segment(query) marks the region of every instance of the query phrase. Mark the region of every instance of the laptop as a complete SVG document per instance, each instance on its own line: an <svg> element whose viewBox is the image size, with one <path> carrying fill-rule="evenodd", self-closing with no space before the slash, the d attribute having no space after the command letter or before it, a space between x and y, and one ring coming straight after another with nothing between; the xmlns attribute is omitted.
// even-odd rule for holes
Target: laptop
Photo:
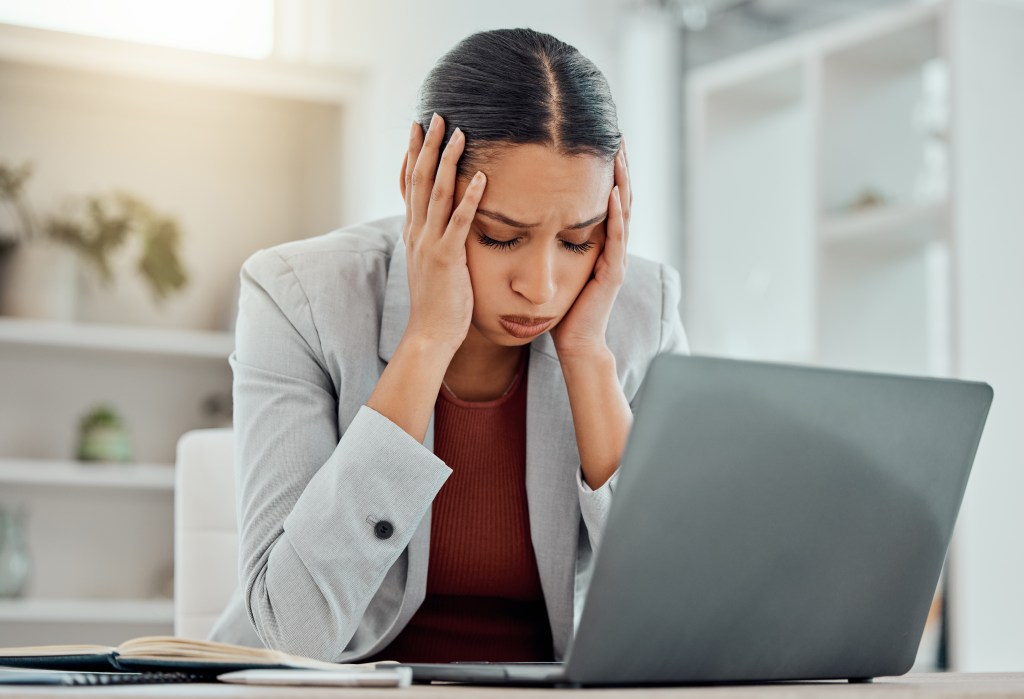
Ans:
<svg viewBox="0 0 1024 699"><path fill-rule="evenodd" d="M620 686L846 679L854 682L906 673L913 664L992 398L992 387L982 383L704 357L666 354L654 358L642 387L617 486L575 636L562 663L484 663L410 664L415 682L433 681L566 686Z"/></svg>

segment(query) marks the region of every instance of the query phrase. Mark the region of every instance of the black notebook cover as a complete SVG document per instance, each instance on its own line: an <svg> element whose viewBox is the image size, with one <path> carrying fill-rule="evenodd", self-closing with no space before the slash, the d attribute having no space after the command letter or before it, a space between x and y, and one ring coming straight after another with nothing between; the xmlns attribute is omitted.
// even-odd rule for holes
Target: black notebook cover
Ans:
<svg viewBox="0 0 1024 699"><path fill-rule="evenodd" d="M116 668L125 672L171 672L176 671L207 675L216 675L228 672L252 669L294 669L289 666L277 664L271 665L259 662L241 663L234 662L206 661L198 659L181 660L121 657L115 651L114 656L111 660Z"/></svg>
<svg viewBox="0 0 1024 699"><path fill-rule="evenodd" d="M119 671L113 652L103 653L64 655L14 656L0 656L0 666L23 668L92 672L106 672Z"/></svg>

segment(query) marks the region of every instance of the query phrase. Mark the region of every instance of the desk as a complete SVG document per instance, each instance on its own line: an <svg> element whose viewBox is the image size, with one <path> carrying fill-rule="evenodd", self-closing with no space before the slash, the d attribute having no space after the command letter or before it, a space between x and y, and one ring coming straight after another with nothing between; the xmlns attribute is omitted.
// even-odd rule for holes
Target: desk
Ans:
<svg viewBox="0 0 1024 699"><path fill-rule="evenodd" d="M843 699L913 699L937 697L944 699L967 698L1024 698L1024 673L949 674L915 674L894 678L881 678L873 683L852 685L843 682L734 686L624 689L556 690L592 696L596 699L676 699L809 699L813 697L837 697ZM514 699L556 696L551 689L476 687L445 685L415 685L408 689L262 687L219 684L175 684L109 687L0 687L0 699L11 697L29 697L35 699L64 699L71 697L139 699L286 699Z"/></svg>

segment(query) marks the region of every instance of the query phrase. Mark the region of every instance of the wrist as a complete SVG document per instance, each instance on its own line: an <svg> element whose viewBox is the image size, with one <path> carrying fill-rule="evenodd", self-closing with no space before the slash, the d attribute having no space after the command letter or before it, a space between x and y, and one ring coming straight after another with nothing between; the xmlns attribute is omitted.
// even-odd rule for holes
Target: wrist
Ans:
<svg viewBox="0 0 1024 699"><path fill-rule="evenodd" d="M424 362L442 365L446 371L459 346L454 346L449 342L417 333L406 332L400 340L396 353L400 350L406 355L413 355L420 358Z"/></svg>
<svg viewBox="0 0 1024 699"><path fill-rule="evenodd" d="M615 357L611 350L605 344L588 348L581 348L570 351L559 349L557 352L563 371L581 369L591 371L596 368L609 367L614 368L616 363Z"/></svg>

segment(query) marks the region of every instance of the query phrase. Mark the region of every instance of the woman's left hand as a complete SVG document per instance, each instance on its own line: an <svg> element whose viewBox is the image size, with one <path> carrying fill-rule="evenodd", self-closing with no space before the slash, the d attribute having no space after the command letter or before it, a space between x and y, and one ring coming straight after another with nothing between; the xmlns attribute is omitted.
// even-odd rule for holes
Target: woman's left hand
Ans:
<svg viewBox="0 0 1024 699"><path fill-rule="evenodd" d="M597 260L591 277L565 316L550 332L561 362L588 357L607 352L606 331L612 307L624 280L628 262L627 247L632 196L624 138L614 161L614 185L609 197L605 244Z"/></svg>

